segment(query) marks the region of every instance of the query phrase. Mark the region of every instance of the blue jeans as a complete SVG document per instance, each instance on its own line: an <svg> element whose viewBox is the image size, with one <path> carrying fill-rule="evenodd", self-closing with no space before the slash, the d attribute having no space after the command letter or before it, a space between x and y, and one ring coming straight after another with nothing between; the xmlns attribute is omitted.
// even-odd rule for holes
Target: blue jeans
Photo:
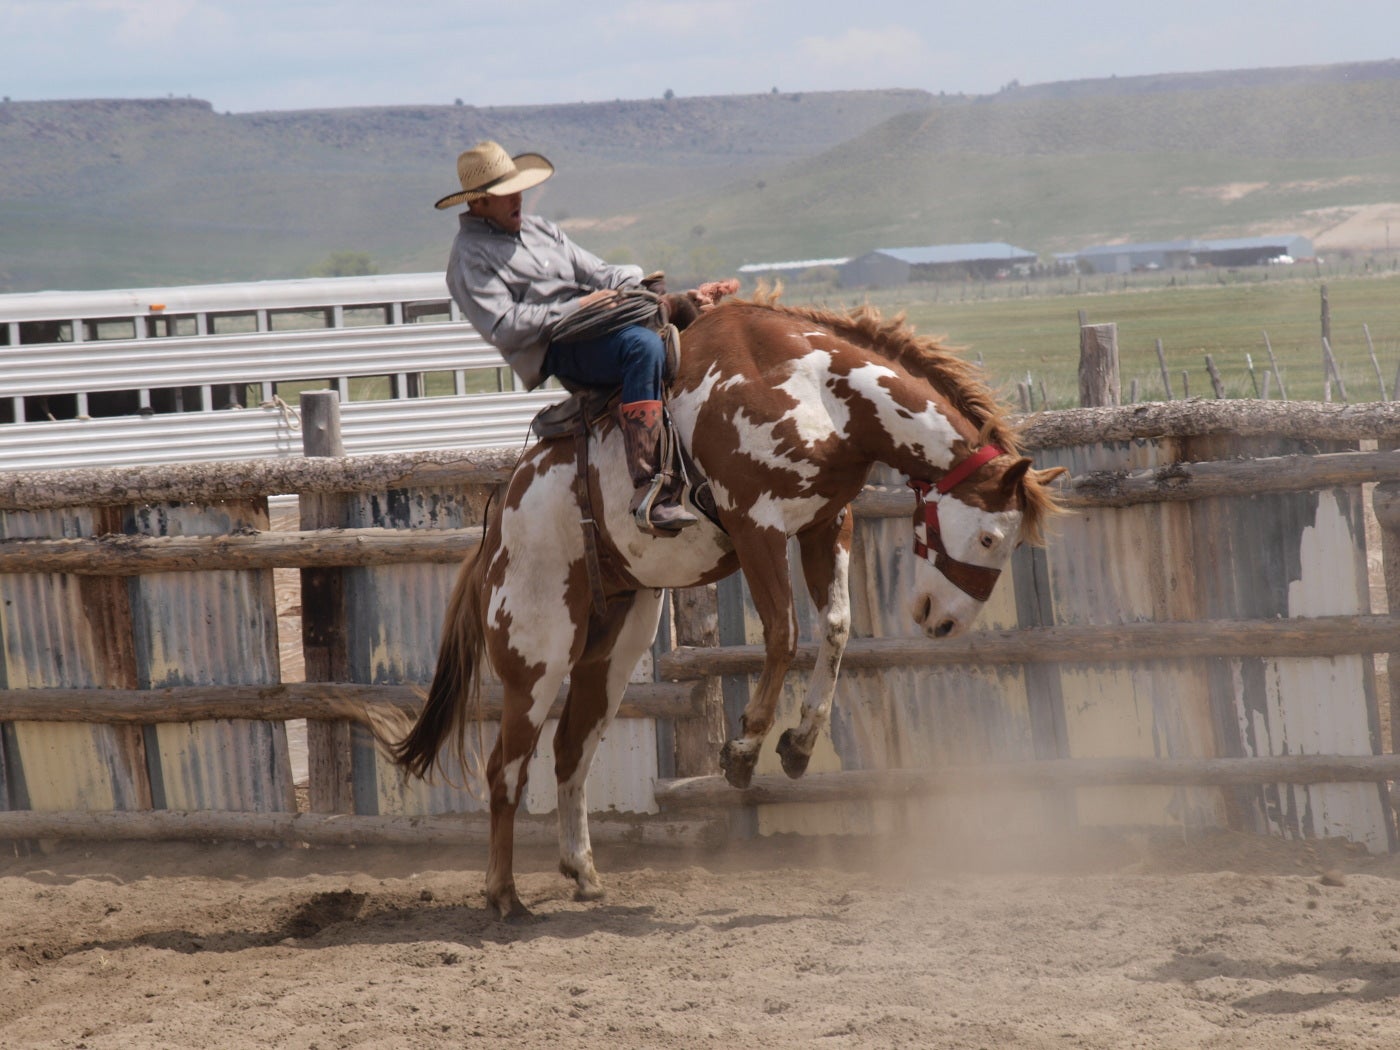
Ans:
<svg viewBox="0 0 1400 1050"><path fill-rule="evenodd" d="M547 374L581 385L613 387L622 384L622 403L662 399L665 352L660 335L651 329L634 325L595 339L564 343L552 343L546 352L544 369Z"/></svg>

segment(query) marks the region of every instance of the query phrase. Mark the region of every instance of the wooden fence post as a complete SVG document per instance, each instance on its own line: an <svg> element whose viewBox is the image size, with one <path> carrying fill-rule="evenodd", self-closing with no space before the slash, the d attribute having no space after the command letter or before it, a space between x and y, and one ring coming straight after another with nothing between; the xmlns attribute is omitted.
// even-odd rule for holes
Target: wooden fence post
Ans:
<svg viewBox="0 0 1400 1050"><path fill-rule="evenodd" d="M1386 591L1389 608L1393 614L1400 609L1400 482L1382 482L1376 486L1372 497L1373 507L1381 530L1382 550ZM1400 750L1400 650L1388 653L1387 666L1389 683L1390 731L1391 738L1388 743L1391 751Z"/></svg>
<svg viewBox="0 0 1400 1050"><path fill-rule="evenodd" d="M700 712L697 717L675 721L675 764L677 777L717 774L719 770L718 757L727 737L722 691L719 678L711 676L697 684L696 705ZM673 610L677 646L719 646L717 587L712 585L672 590Z"/></svg>
<svg viewBox="0 0 1400 1050"><path fill-rule="evenodd" d="M1205 364L1216 399L1221 399L1225 397L1225 388L1221 376L1211 354L1205 354Z"/></svg>
<svg viewBox="0 0 1400 1050"><path fill-rule="evenodd" d="M301 569L302 631L306 681L311 682L346 681L349 676L342 569L336 568ZM307 731L310 808L312 812L349 814L354 812L351 748L351 724L347 721L308 720ZM304 391L300 398L304 455L308 457L343 457L345 452L340 429L339 396L336 390ZM338 493L300 495L300 529L343 528L346 500Z"/></svg>
<svg viewBox="0 0 1400 1050"><path fill-rule="evenodd" d="M1116 323L1080 325L1079 391L1081 407L1094 407L1115 406L1121 404L1121 388Z"/></svg>

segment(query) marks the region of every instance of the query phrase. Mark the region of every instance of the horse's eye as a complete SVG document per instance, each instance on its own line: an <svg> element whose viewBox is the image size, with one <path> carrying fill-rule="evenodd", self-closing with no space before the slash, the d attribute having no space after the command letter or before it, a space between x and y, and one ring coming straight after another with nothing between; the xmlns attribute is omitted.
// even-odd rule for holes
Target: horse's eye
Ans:
<svg viewBox="0 0 1400 1050"><path fill-rule="evenodd" d="M980 538L980 542L983 549L990 549L996 544L996 539L992 534L983 533Z"/></svg>

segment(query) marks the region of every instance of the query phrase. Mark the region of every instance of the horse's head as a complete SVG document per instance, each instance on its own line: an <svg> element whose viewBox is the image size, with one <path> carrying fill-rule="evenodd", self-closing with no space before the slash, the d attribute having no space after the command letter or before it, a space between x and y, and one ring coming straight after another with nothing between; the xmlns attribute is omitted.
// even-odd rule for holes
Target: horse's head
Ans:
<svg viewBox="0 0 1400 1050"><path fill-rule="evenodd" d="M993 445L984 445L953 465L942 478L934 482L915 479L909 483L918 495L914 521L914 549L920 560L916 564L914 596L911 612L915 621L931 639L963 633L979 615L1013 549L1022 541L1041 542L1043 518L1056 509L1046 483L1067 471L1061 467L1036 472L1030 459L1009 455Z"/></svg>

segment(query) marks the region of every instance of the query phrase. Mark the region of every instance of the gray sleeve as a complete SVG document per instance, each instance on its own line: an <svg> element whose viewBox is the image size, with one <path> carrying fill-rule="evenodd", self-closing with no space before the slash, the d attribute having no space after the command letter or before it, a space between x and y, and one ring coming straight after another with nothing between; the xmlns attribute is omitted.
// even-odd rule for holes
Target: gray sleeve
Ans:
<svg viewBox="0 0 1400 1050"><path fill-rule="evenodd" d="M580 284L593 288L619 288L639 286L644 275L642 269L635 265L614 265L608 263L572 242L568 237L551 225L551 229L558 238L573 268L575 278Z"/></svg>
<svg viewBox="0 0 1400 1050"><path fill-rule="evenodd" d="M564 315L571 311L572 304L567 302L545 303L516 302L502 278L486 260L467 256L450 276L453 294L467 317L486 339L508 356L515 352L544 346L548 341L548 332Z"/></svg>

